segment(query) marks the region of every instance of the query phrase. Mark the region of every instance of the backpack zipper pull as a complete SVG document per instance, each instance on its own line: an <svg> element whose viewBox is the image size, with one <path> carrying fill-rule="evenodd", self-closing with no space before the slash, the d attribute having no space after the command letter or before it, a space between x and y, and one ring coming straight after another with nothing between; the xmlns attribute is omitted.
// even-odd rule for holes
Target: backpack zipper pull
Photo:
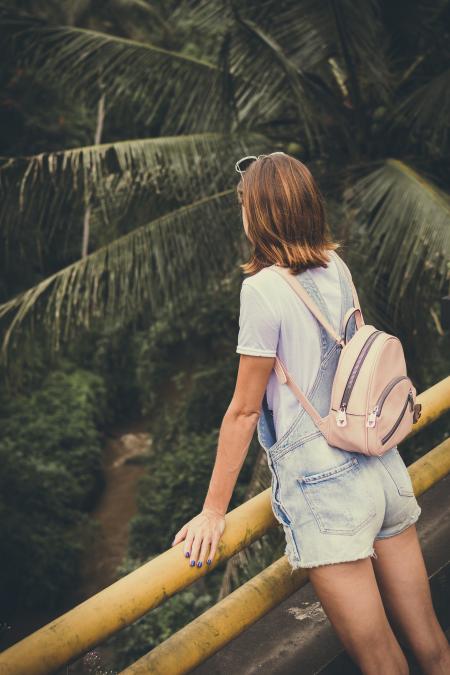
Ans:
<svg viewBox="0 0 450 675"><path fill-rule="evenodd" d="M379 407L380 406L376 405L368 416L366 424L366 427L371 428L375 427L377 418L377 414Z"/></svg>
<svg viewBox="0 0 450 675"><path fill-rule="evenodd" d="M342 427L347 425L346 410L347 404L345 403L340 406L340 407L336 417L337 426Z"/></svg>

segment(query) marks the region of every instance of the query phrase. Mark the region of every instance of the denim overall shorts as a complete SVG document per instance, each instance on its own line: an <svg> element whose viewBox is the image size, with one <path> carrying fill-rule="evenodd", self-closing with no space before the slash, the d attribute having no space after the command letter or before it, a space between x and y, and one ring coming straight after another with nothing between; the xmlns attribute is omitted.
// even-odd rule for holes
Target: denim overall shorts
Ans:
<svg viewBox="0 0 450 675"><path fill-rule="evenodd" d="M272 478L271 487L271 502L274 515L284 530L286 541L285 553L292 569L356 560L370 556L375 557L374 540L397 535L418 520L421 511L414 494L410 475L396 445L381 456L369 456L344 450L330 445L300 403L298 412L286 432L277 440L273 419L273 412L268 408L266 393L263 398L257 429L259 443L265 449ZM318 321L320 329L321 353L320 367L312 387L306 394L321 416L329 413L332 386L341 348ZM328 320L333 325L326 303L309 269L296 276L297 280L311 296ZM334 326L342 336L344 315L353 304L351 288L344 271L342 259L334 252L338 267L342 295L340 326ZM353 336L357 325L353 314L347 330L347 339Z"/></svg>

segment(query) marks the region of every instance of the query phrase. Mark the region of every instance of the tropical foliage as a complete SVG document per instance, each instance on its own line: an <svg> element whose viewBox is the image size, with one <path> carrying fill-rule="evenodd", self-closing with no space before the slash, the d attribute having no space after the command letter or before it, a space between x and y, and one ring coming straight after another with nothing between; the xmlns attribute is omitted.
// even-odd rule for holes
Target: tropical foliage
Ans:
<svg viewBox="0 0 450 675"><path fill-rule="evenodd" d="M450 91L449 4L447 0L282 0L157 0L127 0L59 2L52 0L1 0L0 5L0 55L2 59L0 109L0 315L2 383L8 383L8 432L2 441L3 481L51 516L39 516L37 533L53 531L55 539L26 535L33 522L9 490L2 506L9 524L8 546L20 557L21 541L37 551L40 575L49 574L49 597L56 598L75 570L71 538L92 485L78 482L86 468L96 476L99 451L94 429L104 424L107 408L124 417L137 409L152 420L157 452L139 489L139 512L132 525L131 548L134 565L166 548L173 529L201 505L220 420L233 388L240 266L248 250L235 193L234 162L242 155L285 150L308 164L327 197L329 222L356 281L366 320L401 336L418 392L449 373L450 338L440 325L439 301L450 289L450 195L448 177ZM196 611L226 593L282 552L279 528L212 574L196 598ZM149 648L178 628L177 610L184 616L192 596L188 594L142 623L141 634L128 633L120 648L131 658L142 648L141 636L147 631ZM263 453L255 442L234 499L244 500L268 486L269 476ZM69 391L63 399L55 387L60 375L46 373L66 350L84 375L65 374L61 385ZM71 406L66 413L42 394L48 388L57 399L79 402L86 445L70 440L78 413ZM98 388L102 411L95 420L72 388ZM431 447L431 440L447 433L442 424L408 445L415 457ZM55 572L42 551L50 546L69 550L67 565ZM35 483L36 477L61 483L54 495L48 495ZM41 446L28 455L23 449L38 425ZM53 407L63 431L54 435ZM26 415L23 436L14 432ZM82 366L101 377L91 381ZM193 446L197 449L196 462L189 463ZM60 508L63 520L51 520ZM33 421L22 411L35 410Z"/></svg>
<svg viewBox="0 0 450 675"><path fill-rule="evenodd" d="M41 389L28 396L23 395L10 400L2 399L0 455L2 470L0 476L0 548L2 564L0 600L5 613L12 607L58 607L78 580L80 556L88 540L88 532L94 532L87 514L102 483L101 459L102 439L99 429L103 423L105 396L104 384L100 376L78 369L68 361L58 370L53 372L43 381Z"/></svg>
<svg viewBox="0 0 450 675"><path fill-rule="evenodd" d="M317 164L317 175L325 181L338 172L343 177L367 171L356 183L338 179L338 193L356 211L353 218L370 236L377 233L364 255L373 264L367 274L373 280L386 269L389 277L389 302L397 311L408 290L416 292L425 273L442 289L448 273L449 248L449 204L440 161L445 152L447 120L442 104L433 122L433 133L417 138L430 116L429 105L414 105L424 87L436 97L449 77L439 47L449 54L439 30L446 10L442 3L413 4L417 19L428 28L421 37L421 59L410 49L413 31L394 43L401 17L380 2L369 0L362 2L230 2L196 0L160 7L175 25L187 17L208 39L195 57L166 47L161 19L155 43L141 36L137 39L98 30L98 15L84 25L63 25L24 13L6 2L1 9L1 29L9 61L48 80L58 75L58 85L93 111L102 99L108 115L123 126L130 113L151 135L147 138L111 140L91 146L5 159L1 174L6 196L0 217L7 250L30 226L42 259L43 279L2 302L5 351L12 334L26 320L48 326L56 340L117 312L126 315L144 309L155 314L164 303L178 302L186 284L193 294L235 266L239 235L233 188L233 160L248 149L255 153L295 141L301 157ZM89 254L78 260L73 245L49 268L45 259L55 237L65 236L74 244L74 226L88 207L91 220ZM388 253L396 251L395 267ZM144 2L139 10L152 12Z"/></svg>

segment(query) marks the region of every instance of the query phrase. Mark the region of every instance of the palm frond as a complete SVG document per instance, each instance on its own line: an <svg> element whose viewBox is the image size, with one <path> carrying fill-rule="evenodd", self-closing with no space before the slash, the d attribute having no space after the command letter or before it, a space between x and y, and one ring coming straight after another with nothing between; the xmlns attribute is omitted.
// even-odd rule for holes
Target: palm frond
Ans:
<svg viewBox="0 0 450 675"><path fill-rule="evenodd" d="M219 69L211 63L152 45L71 26L52 26L42 20L0 3L0 36L4 44L13 54L18 63L32 67L42 75L58 81L58 85L81 97L94 107L98 99L100 90L104 92L110 105L114 105L118 113L127 116L132 104L134 113L146 126L158 122L161 135L222 129L221 123L225 102L222 93L222 77Z"/></svg>
<svg viewBox="0 0 450 675"><path fill-rule="evenodd" d="M325 62L332 54L329 37L331 25L331 16L328 10L319 3L289 1L281 3L271 0L250 0L245 3L225 3L220 0L190 0L188 4L190 13L199 29L214 34L223 27L238 29L239 19L256 25L282 47L285 55L295 66L306 72L315 70L316 67ZM319 15L321 21L328 19L326 40L317 25ZM182 15L184 10L180 7L174 15ZM240 49L245 46L245 42L235 44ZM314 9L314 17L310 16Z"/></svg>
<svg viewBox="0 0 450 675"><path fill-rule="evenodd" d="M259 95L266 101L265 113L269 118L283 107L285 116L290 107L291 114L295 113L298 123L302 130L308 147L313 150L323 134L321 124L318 85L306 77L302 71L289 58L280 44L265 30L255 22L237 15L237 22L241 29L234 34L234 41L239 40L239 48L230 52L230 71L237 76L239 81L244 81L244 77L250 79L253 88L257 88ZM245 121L245 111L241 109L241 120Z"/></svg>
<svg viewBox="0 0 450 675"><path fill-rule="evenodd" d="M410 145L411 140L422 147L426 147L432 156L446 156L449 148L450 87L450 68L413 91L399 104L393 112L393 126L397 129L406 129L408 133L401 135Z"/></svg>
<svg viewBox="0 0 450 675"><path fill-rule="evenodd" d="M73 219L75 228L80 221L80 209L89 204L92 208L92 219L97 221L100 243L105 243L107 232L103 234L104 226L128 218L131 208L137 203L147 222L161 216L175 206L187 204L199 198L222 191L229 187L235 174L234 163L241 155L268 152L270 142L259 134L235 134L205 133L180 136L129 140L45 153L29 157L0 158L0 233L7 243L12 233L15 238L32 229L44 247L48 247L57 229L63 227L70 238L74 238L68 221ZM133 214L133 227L142 223L136 222L137 215Z"/></svg>
<svg viewBox="0 0 450 675"><path fill-rule="evenodd" d="M376 0L364 0L355 3L351 0L331 0L330 4L334 17L335 24L334 31L334 43L336 52L341 58L350 82L352 78L351 68L355 68L355 75L362 98L370 99L374 96L381 102L389 102L394 83L394 77L389 68L387 55L388 47L388 39L382 20L380 2ZM322 27L322 34L326 35L328 28L328 20L325 16ZM311 4L314 12L314 5L321 5L313 0Z"/></svg>
<svg viewBox="0 0 450 675"><path fill-rule="evenodd" d="M189 3L191 14L200 28L212 34L222 31L227 34L229 71L232 75L235 86L239 120L241 125L254 124L255 109L258 111L258 120L265 122L282 118L284 123L294 124L312 151L316 142L320 142L325 126L321 116L324 111L337 117L336 102L324 82L311 74L329 55L328 44L316 30L314 25L296 3L284 3L275 7L273 1L260 3L250 2L240 6L236 3L207 2L201 1Z"/></svg>
<svg viewBox="0 0 450 675"><path fill-rule="evenodd" d="M373 283L388 279L388 302L393 308L395 317L406 291L414 284L416 295L420 295L420 285L421 275L426 272L430 279L435 279L439 289L448 277L450 269L450 199L448 195L409 165L396 159L389 159L355 183L348 195L348 205L356 212L356 219L369 237L371 246L370 257L367 261L367 274L373 277Z"/></svg>
<svg viewBox="0 0 450 675"><path fill-rule="evenodd" d="M252 61L265 58L263 54L249 45L245 33L239 34L239 19L257 25L273 42L282 47L283 54L302 76L313 75L322 79L321 86L316 78L310 78L311 85L316 85L316 95L321 94L327 105L331 107L330 113L335 113L333 104L323 84L333 78L337 67L331 68L331 59L339 61L339 67L348 70L347 55L353 66L363 91L369 95L373 92L383 102L389 98L393 85L393 76L388 66L386 33L382 20L379 2L375 0L366 0L356 3L351 0L341 0L337 3L312 0L289 0L280 4L277 0L251 0L245 3L224 3L219 0L192 0L188 4L197 24L204 30L214 34L220 26L227 26L233 30L234 48L240 75L244 78L249 67L256 71L258 67L252 67ZM256 83L261 73L256 72L256 80L249 78ZM274 92L278 98L281 92ZM275 90L275 81L271 85Z"/></svg>
<svg viewBox="0 0 450 675"><path fill-rule="evenodd" d="M164 306L172 311L185 298L194 298L209 283L220 285L221 280L241 259L243 251L242 229L235 189L199 199L195 204L182 207L129 233L54 274L0 306L0 322L3 334L2 352L6 359L8 345L19 327L32 328L34 320L53 337L56 350L60 345L61 339L68 339L76 329L89 328L96 321L114 321L119 316L125 320L136 315L144 309L149 316L156 316L160 307Z"/></svg>

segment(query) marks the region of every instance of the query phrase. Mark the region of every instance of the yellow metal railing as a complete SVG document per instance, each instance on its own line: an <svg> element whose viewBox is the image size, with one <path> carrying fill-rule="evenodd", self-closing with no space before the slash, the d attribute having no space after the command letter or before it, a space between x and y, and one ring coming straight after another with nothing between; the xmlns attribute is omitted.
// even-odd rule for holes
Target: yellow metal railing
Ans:
<svg viewBox="0 0 450 675"><path fill-rule="evenodd" d="M216 604L122 672L121 675L139 675L144 674L163 675L187 673L229 642L295 591L307 583L309 579L308 568L301 568L291 571L286 555L278 560ZM416 496L420 495L450 472L450 437L408 467L411 475Z"/></svg>
<svg viewBox="0 0 450 675"><path fill-rule="evenodd" d="M408 436L408 438L414 435L426 426L430 424L450 409L450 375L435 384L417 396L417 402L422 404L421 416L416 424L414 424L412 430Z"/></svg>
<svg viewBox="0 0 450 675"><path fill-rule="evenodd" d="M180 544L163 553L14 645L0 654L0 675L45 675L68 663L130 624L203 575L210 572L222 560L227 559L260 537L270 528L279 525L272 513L270 487L226 515L226 527L213 563L209 568L189 567L180 553ZM307 569L292 570L284 556L236 590L127 669L123 673L175 674L187 672L210 656L308 581ZM450 473L450 438L409 466L416 495L420 494ZM418 396L417 401L422 404L422 416L413 428L412 435L450 409L450 375Z"/></svg>

